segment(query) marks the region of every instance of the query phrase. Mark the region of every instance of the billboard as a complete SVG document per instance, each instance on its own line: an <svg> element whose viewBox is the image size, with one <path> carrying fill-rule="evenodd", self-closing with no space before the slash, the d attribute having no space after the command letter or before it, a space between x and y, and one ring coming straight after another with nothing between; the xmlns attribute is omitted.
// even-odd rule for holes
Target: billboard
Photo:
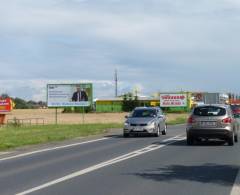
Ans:
<svg viewBox="0 0 240 195"><path fill-rule="evenodd" d="M79 83L77 84L48 84L47 87L47 103L48 107L88 107L92 105L93 97L93 93L92 84L90 83Z"/></svg>
<svg viewBox="0 0 240 195"><path fill-rule="evenodd" d="M5 98L7 99L0 99L0 112L10 112L12 109L12 102L10 98Z"/></svg>
<svg viewBox="0 0 240 195"><path fill-rule="evenodd" d="M187 107L187 94L160 94L160 107Z"/></svg>

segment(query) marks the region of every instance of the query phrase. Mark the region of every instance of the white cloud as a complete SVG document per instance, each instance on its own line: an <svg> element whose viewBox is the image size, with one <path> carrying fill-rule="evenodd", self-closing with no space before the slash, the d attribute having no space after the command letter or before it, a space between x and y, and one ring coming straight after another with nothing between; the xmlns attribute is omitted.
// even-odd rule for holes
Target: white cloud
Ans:
<svg viewBox="0 0 240 195"><path fill-rule="evenodd" d="M14 98L15 96L29 100L41 101L40 100L46 101L46 95L47 93L46 88L47 84L62 84L83 83L93 83L94 94L93 94L95 98L112 97L114 97L115 88L114 81L108 80L51 80L38 79L34 80L0 80L0 85L2 86L0 92L0 94L6 93ZM130 89L125 87L130 86L130 83L122 82L121 81L118 83L119 87L119 94L125 93L130 91Z"/></svg>
<svg viewBox="0 0 240 195"><path fill-rule="evenodd" d="M66 81L91 80L96 83L96 94L101 95L102 91L112 97L114 93L113 86L107 82L112 82L114 69L118 68L122 83L120 91L131 90L134 85L141 85L146 94L159 90L177 90L182 89L199 90L240 90L237 84L232 81L238 76L240 58L238 54L240 47L238 43L240 40L239 35L240 3L236 0L207 0L199 1L185 0L181 1L175 0L165 0L161 1L153 0L132 1L120 0L88 0L48 0L38 1L24 0L20 1L14 0L2 2L0 9L0 67L6 70L0 72L0 77L4 83L2 91L10 91L15 96L38 99L44 98L44 86L49 80ZM205 79L201 80L203 73Z"/></svg>

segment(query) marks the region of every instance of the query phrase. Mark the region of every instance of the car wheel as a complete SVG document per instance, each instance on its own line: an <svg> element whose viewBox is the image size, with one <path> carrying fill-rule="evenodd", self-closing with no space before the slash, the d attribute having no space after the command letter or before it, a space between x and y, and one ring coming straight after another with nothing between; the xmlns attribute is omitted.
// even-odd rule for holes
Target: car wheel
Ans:
<svg viewBox="0 0 240 195"><path fill-rule="evenodd" d="M194 141L192 137L193 136L187 135L187 139L186 139L187 141L187 145L193 145L193 141Z"/></svg>
<svg viewBox="0 0 240 195"><path fill-rule="evenodd" d="M125 133L124 132L123 137L127 138L125 137L129 137L129 133Z"/></svg>
<svg viewBox="0 0 240 195"><path fill-rule="evenodd" d="M234 135L234 141L237 142L238 142L238 134Z"/></svg>
<svg viewBox="0 0 240 195"><path fill-rule="evenodd" d="M160 135L160 129L158 125L157 129L157 133L154 133L155 138L156 137L159 137Z"/></svg>
<svg viewBox="0 0 240 195"><path fill-rule="evenodd" d="M233 133L232 132L232 136L231 134L230 137L228 139L228 144L229 146L233 146L234 144L234 137L235 137Z"/></svg>
<svg viewBox="0 0 240 195"><path fill-rule="evenodd" d="M167 126L166 123L163 131L162 130L162 135L166 135L167 131Z"/></svg>

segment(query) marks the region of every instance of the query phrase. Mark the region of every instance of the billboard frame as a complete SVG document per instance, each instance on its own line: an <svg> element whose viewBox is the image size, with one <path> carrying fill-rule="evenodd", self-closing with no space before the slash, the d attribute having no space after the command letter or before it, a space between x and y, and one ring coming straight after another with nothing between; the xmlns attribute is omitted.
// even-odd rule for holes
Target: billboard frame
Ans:
<svg viewBox="0 0 240 195"><path fill-rule="evenodd" d="M46 86L46 92L47 90L46 97L47 107L50 108L61 108L76 107L88 107L92 108L93 104L93 83L85 82L87 83L80 82L78 83L48 83ZM48 101L49 103L49 99L48 97L49 93L48 88L49 85L75 85L75 86L80 85L90 85L90 88L91 98L88 102L91 104L87 106L82 105L76 106L49 106Z"/></svg>
<svg viewBox="0 0 240 195"><path fill-rule="evenodd" d="M89 107L92 108L93 106L93 83L85 82L87 83L80 82L78 83L49 83L46 85L46 89L47 93L46 94L46 98L47 106L48 108L53 109L55 108L55 123L57 126L58 122L58 108L67 108L72 107L76 108L81 107L83 112L82 113L82 121L84 125L85 121L85 116L84 118L85 111L85 107ZM48 99L49 101L48 95L49 93L48 88L49 90L48 86L51 85L76 85L74 86L81 85L90 85L91 98L89 102L90 102L90 105L88 106L54 106L56 107L52 106L49 107L48 104Z"/></svg>

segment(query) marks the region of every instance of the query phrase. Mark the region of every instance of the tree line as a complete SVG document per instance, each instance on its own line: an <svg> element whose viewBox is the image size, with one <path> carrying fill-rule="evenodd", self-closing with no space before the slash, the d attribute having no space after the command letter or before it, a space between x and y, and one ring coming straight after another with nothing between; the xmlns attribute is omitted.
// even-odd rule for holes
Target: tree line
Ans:
<svg viewBox="0 0 240 195"><path fill-rule="evenodd" d="M15 105L14 109L29 109L44 108L48 105L45 104L47 103L43 101L35 101L31 100L27 101L23 99L16 97L11 97L7 94L1 94L1 99L11 98Z"/></svg>

